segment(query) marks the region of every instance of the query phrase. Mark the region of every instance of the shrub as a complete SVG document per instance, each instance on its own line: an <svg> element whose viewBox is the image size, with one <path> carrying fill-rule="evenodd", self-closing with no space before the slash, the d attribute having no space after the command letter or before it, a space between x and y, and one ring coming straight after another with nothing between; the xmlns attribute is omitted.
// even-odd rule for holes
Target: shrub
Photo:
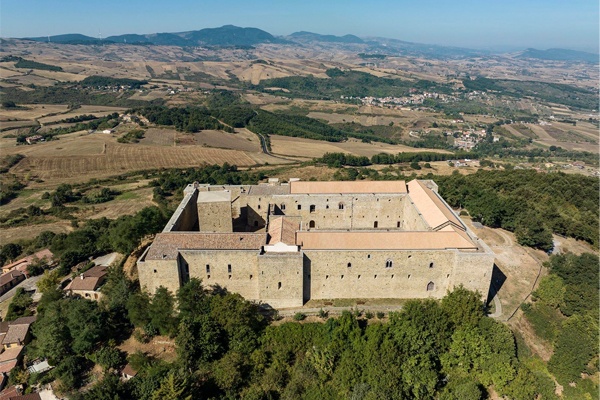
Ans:
<svg viewBox="0 0 600 400"><path fill-rule="evenodd" d="M301 321L305 319L306 317L306 315L304 313L298 312L293 317L295 321Z"/></svg>
<svg viewBox="0 0 600 400"><path fill-rule="evenodd" d="M326 311L321 308L318 314L319 317L323 319L327 318L328 316L328 311Z"/></svg>
<svg viewBox="0 0 600 400"><path fill-rule="evenodd" d="M385 317L385 313L380 311L376 313L376 317L379 319L383 319Z"/></svg>
<svg viewBox="0 0 600 400"><path fill-rule="evenodd" d="M365 313L365 317L368 319L372 319L374 316L374 314L372 312L368 311Z"/></svg>

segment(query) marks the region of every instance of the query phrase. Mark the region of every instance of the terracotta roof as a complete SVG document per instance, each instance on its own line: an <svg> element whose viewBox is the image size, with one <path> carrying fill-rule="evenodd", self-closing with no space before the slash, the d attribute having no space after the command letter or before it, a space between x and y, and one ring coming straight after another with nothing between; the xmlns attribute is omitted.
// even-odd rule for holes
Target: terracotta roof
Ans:
<svg viewBox="0 0 600 400"><path fill-rule="evenodd" d="M102 277L106 275L107 274L108 266L104 265L98 265L91 268L83 273L84 277Z"/></svg>
<svg viewBox="0 0 600 400"><path fill-rule="evenodd" d="M248 191L248 195L254 195L252 196L263 195L265 196L270 195L285 195L290 193L290 185L252 185Z"/></svg>
<svg viewBox="0 0 600 400"><path fill-rule="evenodd" d="M135 371L129 363L123 368L122 372L123 374L131 376L135 376L137 375L137 371Z"/></svg>
<svg viewBox="0 0 600 400"><path fill-rule="evenodd" d="M17 359L14 359L10 361L3 364L0 364L0 374L4 373L8 373L17 365L18 361ZM0 399L16 399L17 397L16 393L14 396L4 397L1 396L3 395L0 395Z"/></svg>
<svg viewBox="0 0 600 400"><path fill-rule="evenodd" d="M406 193L407 190L405 181L337 181L327 182L305 181L294 181L290 183L290 193L295 194L340 194L344 193L349 194L388 193Z"/></svg>
<svg viewBox="0 0 600 400"><path fill-rule="evenodd" d="M21 264L26 263L25 267L35 259L39 259L40 260L44 258L48 259L48 261L52 260L54 256L52 252L48 249L44 249L33 254L16 261L10 264L6 265L1 268L4 270L9 270L13 269L17 267Z"/></svg>
<svg viewBox="0 0 600 400"><path fill-rule="evenodd" d="M27 317L21 317L15 320L11 321L9 321L9 326L12 325L20 325L24 324L29 325L33 323L37 320L37 316L29 316Z"/></svg>
<svg viewBox="0 0 600 400"><path fill-rule="evenodd" d="M27 334L29 330L29 325L10 325L8 331L4 337L2 344L23 343Z"/></svg>
<svg viewBox="0 0 600 400"><path fill-rule="evenodd" d="M146 256L148 260L176 259L179 250L258 250L266 244L266 233L208 233L186 232L164 232L156 235L155 239Z"/></svg>
<svg viewBox="0 0 600 400"><path fill-rule="evenodd" d="M5 350L4 352L0 354L0 365L18 358L24 348L24 346L16 346Z"/></svg>
<svg viewBox="0 0 600 400"><path fill-rule="evenodd" d="M102 277L85 277L78 276L71 281L65 288L65 290L83 290L92 291L97 289L101 285L102 281Z"/></svg>
<svg viewBox="0 0 600 400"><path fill-rule="evenodd" d="M387 250L414 250L437 249L477 249L476 245L455 230L451 232L445 231L403 232L395 231L333 232L322 231L314 232L301 231L297 233L297 244L302 246L302 250L339 250L360 249Z"/></svg>
<svg viewBox="0 0 600 400"><path fill-rule="evenodd" d="M9 400L41 400L41 395L40 397L39 393L30 393L30 394L14 396L9 398Z"/></svg>
<svg viewBox="0 0 600 400"><path fill-rule="evenodd" d="M290 245L294 245L296 242L296 232L299 228L299 223L288 218L282 216L280 217L271 218L269 222L269 226L268 230L269 236L268 244L273 245L281 242Z"/></svg>
<svg viewBox="0 0 600 400"><path fill-rule="evenodd" d="M9 325L9 321L4 321L0 322L0 334L4 333L5 334L8 330Z"/></svg>
<svg viewBox="0 0 600 400"><path fill-rule="evenodd" d="M448 207L444 201L433 191L426 186L422 181L414 180L408 183L409 196L427 224L434 230L438 230L448 224L452 224L458 228L464 230L464 225Z"/></svg>
<svg viewBox="0 0 600 400"><path fill-rule="evenodd" d="M8 283L16 279L20 279L20 277L25 277L23 273L19 271L15 270L14 270L0 276L0 286L3 286Z"/></svg>

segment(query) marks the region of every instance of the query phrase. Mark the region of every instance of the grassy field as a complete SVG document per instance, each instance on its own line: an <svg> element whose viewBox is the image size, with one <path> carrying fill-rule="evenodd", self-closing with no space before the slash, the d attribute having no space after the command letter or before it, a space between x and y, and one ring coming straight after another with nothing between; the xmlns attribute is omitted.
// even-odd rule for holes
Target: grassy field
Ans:
<svg viewBox="0 0 600 400"><path fill-rule="evenodd" d="M375 154L384 153L395 154L401 152L415 152L430 151L434 152L447 153L445 150L431 149L421 149L400 145L392 145L378 142L366 143L355 139L351 139L345 142L326 142L309 139L274 135L271 135L271 141L272 151L274 154L304 158L311 158L320 157L326 153L339 152L370 157Z"/></svg>
<svg viewBox="0 0 600 400"><path fill-rule="evenodd" d="M3 154L21 153L27 157L10 170L19 176L36 177L43 180L43 183L31 183L31 187L45 187L64 183L85 181L94 178L101 178L120 174L131 171L162 168L180 168L210 164L222 164L226 162L240 166L249 166L257 164L257 158L252 154L237 150L210 148L198 146L181 146L173 147L137 144L121 144L116 142L116 138L111 135L75 133L61 136L59 140L27 146L15 146L14 139L0 139L0 149ZM258 157L277 163L282 161L264 155Z"/></svg>

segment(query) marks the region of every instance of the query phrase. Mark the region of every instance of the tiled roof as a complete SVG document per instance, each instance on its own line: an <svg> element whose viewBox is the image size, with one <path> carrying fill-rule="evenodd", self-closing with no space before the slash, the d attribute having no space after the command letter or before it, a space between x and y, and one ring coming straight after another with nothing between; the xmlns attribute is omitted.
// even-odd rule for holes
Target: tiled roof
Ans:
<svg viewBox="0 0 600 400"><path fill-rule="evenodd" d="M248 195L256 196L279 195L285 195L290 193L290 185L254 185L248 189Z"/></svg>
<svg viewBox="0 0 600 400"><path fill-rule="evenodd" d="M179 250L258 250L266 244L266 233L209 233L187 232L164 232L156 235L155 239L146 256L146 259L151 260L176 259Z"/></svg>
<svg viewBox="0 0 600 400"><path fill-rule="evenodd" d="M294 181L290 183L290 193L295 194L357 194L380 193L406 193L407 190L405 181L334 181L328 182L306 181Z"/></svg>
<svg viewBox="0 0 600 400"><path fill-rule="evenodd" d="M299 223L287 218L282 216L280 217L275 217L270 219L268 229L269 237L268 244L273 245L281 242L290 245L294 245L296 241L296 232L299 228Z"/></svg>
<svg viewBox="0 0 600 400"><path fill-rule="evenodd" d="M123 368L122 373L129 376L135 376L137 375L137 371L135 371L129 363Z"/></svg>
<svg viewBox="0 0 600 400"><path fill-rule="evenodd" d="M78 276L71 281L65 288L65 290L85 290L92 291L97 289L101 282L101 277L85 277Z"/></svg>
<svg viewBox="0 0 600 400"><path fill-rule="evenodd" d="M44 249L33 254L16 261L1 268L6 271L13 269L20 266L20 264L26 263L25 267L35 259L41 259L45 258L49 261L53 259L53 253L48 249Z"/></svg>
<svg viewBox="0 0 600 400"><path fill-rule="evenodd" d="M22 272L14 270L0 276L0 286L3 286L8 283L16 279L20 279L20 276L24 278L24 274Z"/></svg>
<svg viewBox="0 0 600 400"><path fill-rule="evenodd" d="M26 317L21 317L15 320L9 322L9 326L12 325L29 325L33 323L37 320L37 316L30 316Z"/></svg>
<svg viewBox="0 0 600 400"><path fill-rule="evenodd" d="M29 325L10 325L8 331L4 337L2 343L3 344L19 343L23 343L27 334L29 330Z"/></svg>
<svg viewBox="0 0 600 400"><path fill-rule="evenodd" d="M16 346L5 350L4 352L0 354L0 364L3 364L10 361L14 359L18 359L19 355L20 355L24 348L24 346Z"/></svg>
<svg viewBox="0 0 600 400"><path fill-rule="evenodd" d="M476 249L477 247L472 241L457 232L457 230L451 231L426 231L422 232L380 231L351 232L303 231L297 233L297 244L302 246L302 250L348 250L352 249L394 250L415 250L438 249Z"/></svg>
<svg viewBox="0 0 600 400"><path fill-rule="evenodd" d="M0 374L4 373L8 373L17 365L18 361L17 359L14 359L10 361L3 364L0 364ZM6 399L8 400L17 399L18 395L15 394L14 396L10 396L4 397L0 393L0 400Z"/></svg>
<svg viewBox="0 0 600 400"><path fill-rule="evenodd" d="M408 183L409 196L417 209L421 214L426 223L435 231L447 224L451 224L462 230L465 229L463 224L436 193L430 189L421 181L417 180L413 180Z"/></svg>

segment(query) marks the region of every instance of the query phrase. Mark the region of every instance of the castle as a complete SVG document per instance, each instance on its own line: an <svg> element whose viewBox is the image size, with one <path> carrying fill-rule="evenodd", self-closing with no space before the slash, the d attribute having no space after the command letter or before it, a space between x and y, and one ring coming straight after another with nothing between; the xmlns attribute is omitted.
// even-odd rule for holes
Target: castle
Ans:
<svg viewBox="0 0 600 400"><path fill-rule="evenodd" d="M268 184L250 185L203 185L196 183L187 186L180 205L164 229L140 258L137 265L141 287L152 293L161 285L173 292L192 277L200 278L205 286L219 285L248 299L276 308L300 307L310 299L441 298L452 288L461 284L472 290L478 290L485 299L489 289L494 261L494 254L487 245L467 228L438 193L436 184L430 180L394 181L344 181L324 182L292 180L286 184L272 178Z"/></svg>

